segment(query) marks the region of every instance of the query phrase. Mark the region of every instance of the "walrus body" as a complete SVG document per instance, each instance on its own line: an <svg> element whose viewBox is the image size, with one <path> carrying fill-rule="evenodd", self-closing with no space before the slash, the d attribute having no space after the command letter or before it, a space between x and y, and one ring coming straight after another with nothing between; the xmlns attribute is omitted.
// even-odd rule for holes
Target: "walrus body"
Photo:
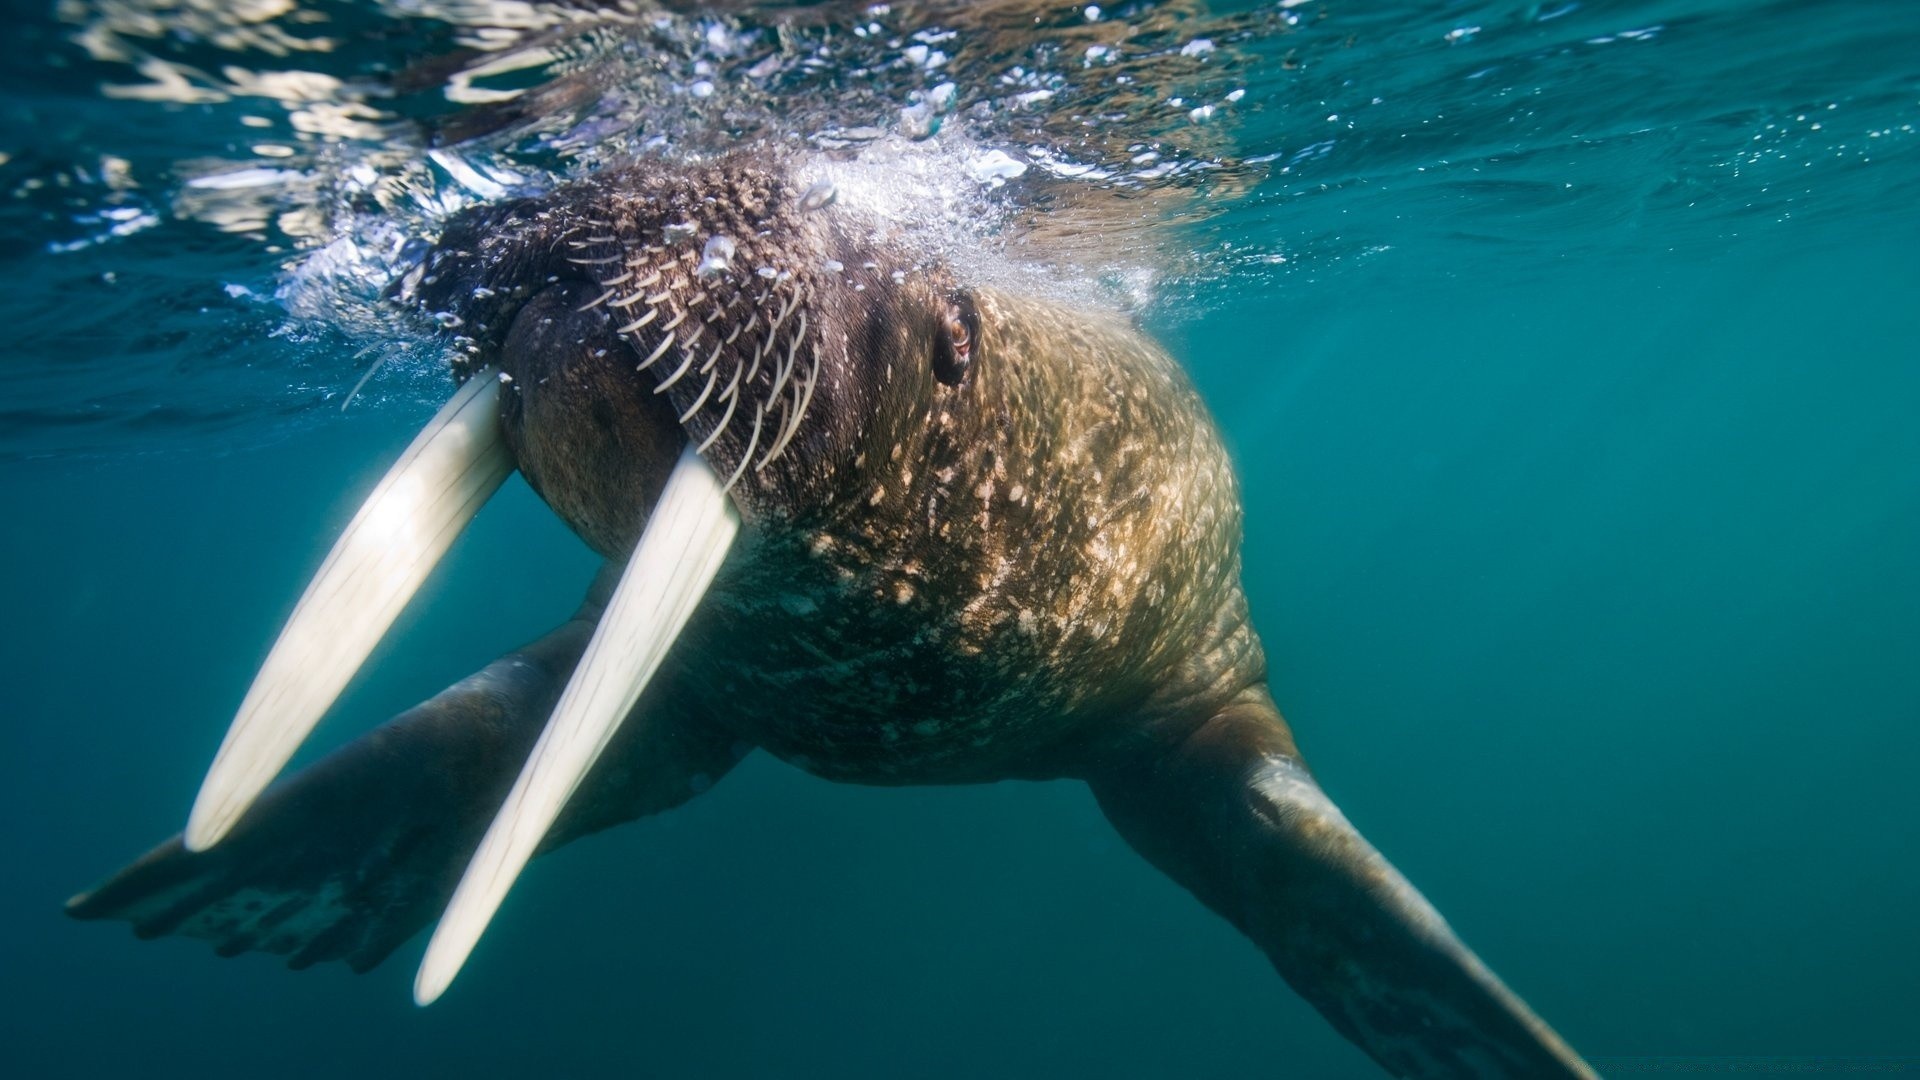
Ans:
<svg viewBox="0 0 1920 1080"><path fill-rule="evenodd" d="M255 949L369 968L434 918L587 646L622 563L638 542L676 454L696 450L722 479L743 523L740 538L646 691L548 834L545 847L685 801L758 746L825 778L878 785L1077 777L1088 782L1129 843L1258 943L1284 976L1343 1032L1396 1076L1590 1077L1589 1069L1455 938L1441 919L1318 791L1268 693L1264 658L1239 583L1240 504L1230 464L1204 407L1174 361L1122 321L968 283L785 162L736 159L696 168L630 170L457 220L402 292L467 339L463 376L500 380L500 425L514 462L549 505L611 562L574 620L267 793L220 844L200 853L166 844L69 908L81 918L127 918L140 933L205 936L227 954Z"/></svg>

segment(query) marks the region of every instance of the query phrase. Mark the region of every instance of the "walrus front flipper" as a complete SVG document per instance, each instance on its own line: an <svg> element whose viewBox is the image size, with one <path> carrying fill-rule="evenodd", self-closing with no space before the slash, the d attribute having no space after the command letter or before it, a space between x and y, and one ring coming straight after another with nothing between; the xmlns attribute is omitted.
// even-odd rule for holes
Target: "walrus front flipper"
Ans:
<svg viewBox="0 0 1920 1080"><path fill-rule="evenodd" d="M599 604L592 600L579 616L539 641L498 661L268 790L217 846L191 853L177 836L66 906L74 918L128 920L141 938L180 935L210 940L222 956L258 950L288 956L292 968L341 959L356 971L369 970L438 915L531 748L593 630ZM632 736L608 749L609 772L588 778L543 850L604 827L676 805L726 771L735 757L732 747L635 722ZM613 578L603 574L600 600Z"/></svg>
<svg viewBox="0 0 1920 1080"><path fill-rule="evenodd" d="M1460 941L1430 904L1352 827L1303 767L1289 732L1263 691L1213 718L1179 745L1142 755L1092 780L1105 813L1136 849L1260 945L1287 981L1340 1031L1394 1076L1467 1080L1544 1080L1594 1077L1594 1072Z"/></svg>
<svg viewBox="0 0 1920 1080"><path fill-rule="evenodd" d="M222 841L206 852L190 852L176 836L95 889L68 902L67 912L80 919L124 919L144 938L175 934L210 940L223 956L256 950L288 955L294 968L337 958L364 972L436 916L470 850L490 819L591 631L592 622L578 619L536 643L497 662L268 790Z"/></svg>

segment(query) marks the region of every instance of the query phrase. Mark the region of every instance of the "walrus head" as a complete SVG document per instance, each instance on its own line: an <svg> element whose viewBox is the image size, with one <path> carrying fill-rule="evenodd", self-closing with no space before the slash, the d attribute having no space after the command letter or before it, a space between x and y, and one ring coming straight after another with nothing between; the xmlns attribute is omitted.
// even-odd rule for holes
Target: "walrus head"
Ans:
<svg viewBox="0 0 1920 1080"><path fill-rule="evenodd" d="M787 536L877 505L873 477L903 469L901 446L926 447L929 433L908 429L953 419L989 350L972 295L885 220L834 204L834 187L770 160L730 158L701 167L633 166L532 199L475 210L451 222L438 246L394 290L458 334L466 355L455 366L464 383L369 498L314 579L242 704L198 797L184 839L192 851L214 845L292 755L460 530L515 467L587 543L626 567L587 652L434 935L415 993L425 1003L445 989L511 883L610 739L713 581L743 524Z"/></svg>
<svg viewBox="0 0 1920 1080"><path fill-rule="evenodd" d="M527 479L588 542L612 558L630 552L679 448L689 445L714 469L744 516L790 520L829 513L848 501L885 457L864 451L900 441L896 429L962 397L979 349L979 320L972 294L886 222L835 202L835 188L774 161L734 158L694 168L632 167L563 190L555 196L484 209L457 219L406 287L413 300L466 339L462 377L494 367L503 386L501 417L509 448Z"/></svg>

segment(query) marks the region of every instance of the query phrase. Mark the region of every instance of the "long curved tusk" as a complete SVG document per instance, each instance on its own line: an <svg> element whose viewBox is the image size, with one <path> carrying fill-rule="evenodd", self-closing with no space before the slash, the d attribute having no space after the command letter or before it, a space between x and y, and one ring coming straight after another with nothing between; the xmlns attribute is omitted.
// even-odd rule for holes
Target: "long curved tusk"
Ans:
<svg viewBox="0 0 1920 1080"><path fill-rule="evenodd" d="M456 537L514 469L498 420L499 380L490 368L471 377L418 435L360 508L306 589L243 700L197 796L183 839L188 850L203 851L218 842L277 774L324 715Z"/></svg>
<svg viewBox="0 0 1920 1080"><path fill-rule="evenodd" d="M415 1002L425 1006L438 998L455 977L512 885L571 796L630 711L710 585L739 529L739 517L714 470L690 447L682 453L582 659L515 784L470 863L427 947L414 987Z"/></svg>

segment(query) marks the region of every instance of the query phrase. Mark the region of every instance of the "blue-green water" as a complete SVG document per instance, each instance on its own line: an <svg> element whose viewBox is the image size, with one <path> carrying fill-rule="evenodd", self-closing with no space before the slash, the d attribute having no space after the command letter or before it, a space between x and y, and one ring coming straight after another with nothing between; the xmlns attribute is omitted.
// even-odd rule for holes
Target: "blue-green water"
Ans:
<svg viewBox="0 0 1920 1080"><path fill-rule="evenodd" d="M1247 490L1247 587L1275 669L1274 692L1329 792L1487 960L1604 1073L1662 1058L1920 1059L1920 810L1920 345L1920 6L1888 3L1304 4L1302 25L1257 23L1221 84L1247 88L1226 156L1279 155L1236 198L1176 205L1150 235L1180 253L1152 281L1140 318L1187 363L1225 427ZM196 941L135 942L122 928L65 921L59 903L177 827L234 706L304 581L367 489L445 393L429 358L396 363L343 413L373 333L351 303L294 312L269 297L309 246L278 227L224 233L179 198L200 157L245 158L255 111L313 168L379 141L303 142L277 105L149 102L102 94L126 74L71 43L82 25L21 13L0 91L0 241L9 347L0 392L3 678L0 1070L10 1075L1297 1076L1377 1075L1233 931L1127 851L1077 784L890 790L830 786L760 755L683 809L581 843L536 864L445 1001L421 1011L407 997L417 941L369 976L213 957ZM336 745L564 618L595 561L517 480L477 520L320 733ZM372 32L395 12L320 5L353 45L286 64L346 74L383 49L450 48L432 20L402 22L397 46ZM138 187L102 183L102 155L124 159ZM154 223L100 238L128 206Z"/></svg>

